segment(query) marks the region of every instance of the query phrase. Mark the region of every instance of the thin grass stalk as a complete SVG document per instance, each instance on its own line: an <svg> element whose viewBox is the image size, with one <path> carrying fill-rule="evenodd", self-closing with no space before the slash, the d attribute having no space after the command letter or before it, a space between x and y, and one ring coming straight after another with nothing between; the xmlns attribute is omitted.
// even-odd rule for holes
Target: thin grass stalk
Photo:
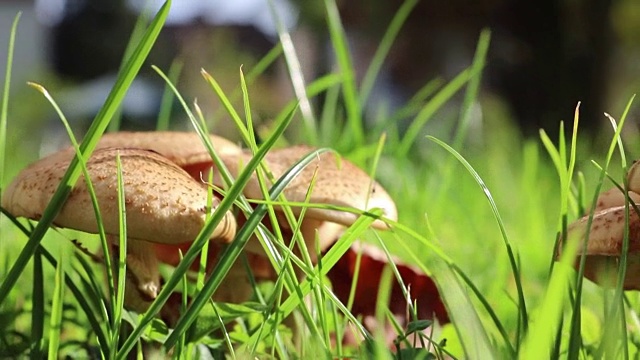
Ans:
<svg viewBox="0 0 640 360"><path fill-rule="evenodd" d="M119 232L118 247L119 245L118 258L118 285L116 291L116 301L113 307L114 311L113 318L113 330L111 342L111 350L112 359L115 358L117 346L119 342L119 338L122 321L122 314L124 307L124 294L126 290L127 266L126 262L127 258L127 246L128 242L127 237L125 196L124 183L122 173L122 165L119 151L116 156L117 188L117 195Z"/></svg>
<svg viewBox="0 0 640 360"><path fill-rule="evenodd" d="M271 15L275 22L278 35L283 51L284 56L292 86L299 106L303 121L304 136L309 139L313 139L317 131L317 122L306 89L306 83L300 62L299 60L289 32L284 26L278 13L273 3L273 0L269 0L268 2Z"/></svg>
<svg viewBox="0 0 640 360"><path fill-rule="evenodd" d="M585 241L582 245L579 268L576 277L576 292L572 310L571 329L569 343L568 358L577 360L580 356L581 342L580 332L581 326L581 306L583 279L586 261L586 250L587 242ZM607 153L605 163L599 177L593 197L592 203L596 203L598 197L600 193L604 180L605 175L616 147L626 116L623 116L620 125L615 131ZM589 214L584 238L588 239L590 235L590 230L594 214L593 208ZM627 104L624 114L626 114L634 98L633 96Z"/></svg>
<svg viewBox="0 0 640 360"><path fill-rule="evenodd" d="M63 285L65 277L63 269L64 263L61 256L61 261L58 262L58 266L56 267L53 298L52 301L49 331L49 343L47 355L48 360L54 360L58 358L58 352L62 328L63 307L64 291L64 287Z"/></svg>
<svg viewBox="0 0 640 360"><path fill-rule="evenodd" d="M205 224L200 234L186 253L183 260L179 263L174 272L140 321L139 326L133 330L123 345L118 355L118 359L123 359L130 350L154 317L158 313L181 278L200 251L205 242L209 240L210 235L231 207L249 180L252 173L275 141L283 132L293 117L293 113L278 126L273 136L268 139L258 152L247 165L245 169L236 180L220 203L213 215ZM172 347L180 334L185 331L194 319L197 312L188 312L182 316L178 324L182 323L180 330L176 327L165 343L167 349ZM207 291L207 284L205 284L202 294ZM205 303L200 295L201 301L199 308ZM212 273L208 283L215 277ZM187 324L185 317L190 319Z"/></svg>
<svg viewBox="0 0 640 360"><path fill-rule="evenodd" d="M2 188L4 184L5 163L6 149L7 120L8 116L8 107L10 91L11 77L15 43L15 38L19 21L22 13L18 12L14 18L9 37L9 41L6 60L5 78L3 90L2 101L0 108L0 184L0 188ZM0 190L0 204L2 199L2 193Z"/></svg>
<svg viewBox="0 0 640 360"><path fill-rule="evenodd" d="M249 138L247 144L254 154L257 150L257 141L254 130L254 127L251 109L248 90L244 75L241 67L239 70L239 75L241 87L243 104L244 108L245 116L246 127L248 131Z"/></svg>
<svg viewBox="0 0 640 360"><path fill-rule="evenodd" d="M233 243L225 249L209 278L202 291L193 301L191 307L182 319L175 326L174 333L170 335L164 345L170 348L173 344L173 336L195 319L188 314L196 314L202 306L206 299L210 298L213 293L222 281L228 270L236 259L249 239L255 228L267 212L267 206L259 204L244 225L237 234ZM286 186L302 169L306 164L300 162L286 172L284 176L277 181L273 186L268 197L277 197L283 191ZM246 169L242 172L241 176L245 174L248 169L251 173L262 159L268 150L276 140L279 135L277 131L261 146L259 150L249 162ZM312 324L308 324L313 336L318 336L318 332L311 319L305 319ZM299 286L293 293L297 295L301 301L304 294L299 294ZM303 159L308 165L309 159ZM285 128L280 125L281 131Z"/></svg>
<svg viewBox="0 0 640 360"><path fill-rule="evenodd" d="M382 212L378 209L374 209L357 219L353 225L346 229L339 241L335 243L327 253L323 257L323 264L322 275L325 276L329 269L333 268L338 261L358 238L363 231L369 228L375 219L380 219ZM327 297L349 321L351 321L358 332L367 341L373 340L369 333L351 313L336 297L326 285L322 284L323 288ZM290 296L279 306L279 313L284 317L288 316L301 303L301 299L296 296ZM311 281L308 277L301 282L299 291L303 295L308 294L311 290ZM272 318L265 321L264 332L268 333L275 330L277 322ZM258 337L254 334L249 341L253 342L258 342Z"/></svg>
<svg viewBox="0 0 640 360"><path fill-rule="evenodd" d="M67 132L68 137L76 154L87 188L90 197L96 220L99 237L101 241L101 248L104 255L104 266L107 277L109 300L112 305L116 303L114 278L112 272L111 260L109 256L109 248L108 241L105 230L96 194L91 179L90 175L86 166L87 159L82 154L79 146L74 134L66 117L56 102L47 90L42 86L38 84L29 82L28 84L43 94L57 113Z"/></svg>
<svg viewBox="0 0 640 360"><path fill-rule="evenodd" d="M384 266L380 278L375 305L374 315L379 326L374 333L374 337L380 341L376 341L376 355L380 355L386 352L384 345L385 333L385 322L390 300L393 272L389 266Z"/></svg>
<svg viewBox="0 0 640 360"><path fill-rule="evenodd" d="M347 126L351 131L352 145L358 146L364 143L365 138L363 127L363 121L361 111L362 106L359 102L357 91L356 79L354 67L350 56L346 34L341 22L340 17L335 0L324 0L330 36L332 44L342 79L342 89L343 99L347 117Z"/></svg>
<svg viewBox="0 0 640 360"><path fill-rule="evenodd" d="M165 131L169 129L170 125L171 113L173 108L174 94L170 87L165 85L161 99L159 111L156 124L156 131ZM177 83L181 73L184 63L181 59L175 59L170 66L168 73L168 78L171 83Z"/></svg>
<svg viewBox="0 0 640 360"><path fill-rule="evenodd" d="M261 58L258 62L246 75L247 84L252 84L258 76L262 75L282 54L283 51L281 43L277 43L268 53ZM219 120L226 110L224 107L218 107L211 116L212 122ZM236 101L241 94L241 89L237 87L233 89L228 97L232 101Z"/></svg>
<svg viewBox="0 0 640 360"><path fill-rule="evenodd" d="M484 28L480 34L471 68L474 75L469 81L466 90L461 108L460 116L452 143L453 149L461 149L464 142L467 137L468 131L471 124L473 104L477 101L482 75L482 71L485 65L488 50L491 36L491 31Z"/></svg>
<svg viewBox="0 0 640 360"><path fill-rule="evenodd" d="M418 3L418 0L405 0L395 14L380 42L363 77L359 93L359 102L362 107L366 106L371 92L378 76L386 59L393 44L394 44L400 30L405 23L407 18Z"/></svg>
<svg viewBox="0 0 640 360"><path fill-rule="evenodd" d="M611 338L614 337L616 341L621 340L623 358L628 360L629 356L627 345L627 336L626 323L624 314L623 289L626 274L629 248L630 234L629 224L630 206L629 208L630 201L625 201L625 225L623 235L623 240L621 252L619 260L617 278L612 307L608 310L612 313L608 318L613 319L614 324L604 327L607 328L612 327L613 332L606 331L605 334L616 334L617 336L605 336L603 343L611 343ZM621 157L621 166L625 175L628 170L624 147L620 136L617 140L618 149ZM617 126L615 119L605 112L605 115L609 120L615 132ZM628 178L624 175L623 180L624 189L623 193L627 195L628 189ZM623 115L620 126L623 124L627 114L626 111ZM615 330L620 328L625 329L617 335ZM619 316L619 327L615 326L617 322L616 315Z"/></svg>
<svg viewBox="0 0 640 360"><path fill-rule="evenodd" d="M469 68L464 70L437 92L421 109L407 129L396 149L396 156L402 158L408 156L411 148L425 125L439 109L475 75L474 69Z"/></svg>
<svg viewBox="0 0 640 360"><path fill-rule="evenodd" d="M137 18L128 41L118 70L121 71L126 65L128 60L135 50L134 45L138 44L144 33L145 28L150 16L148 9L145 9ZM122 118L122 108L118 108L109 124L108 129L109 132L114 132L120 130Z"/></svg>
<svg viewBox="0 0 640 360"><path fill-rule="evenodd" d="M127 90L144 61L160 31L168 13L172 0L167 0L155 17L140 43L120 73L107 99L92 123L79 149L86 158L90 157L97 144L99 138L105 130L122 101ZM0 304L2 304L15 284L38 245L62 207L72 188L80 177L80 171L79 160L76 156L71 162L52 198L43 213L41 218L0 287Z"/></svg>
<svg viewBox="0 0 640 360"><path fill-rule="evenodd" d="M429 81L424 85L401 107L391 114L386 122L382 122L374 129L374 133L379 133L385 129L403 120L416 115L425 106L424 104L426 100L437 92L445 82L440 78L436 78Z"/></svg>
<svg viewBox="0 0 640 360"><path fill-rule="evenodd" d="M338 108L338 104L340 93L340 86L332 86L326 90L323 106L320 117L320 121L319 125L318 134L314 135L313 137L319 138L318 144L325 144L335 139L334 137L338 132L338 120L340 116Z"/></svg>
<svg viewBox="0 0 640 360"><path fill-rule="evenodd" d="M486 185L479 175L467 160L463 157L454 149L440 140L432 136L428 136L429 139L435 142L449 152L460 161L482 189L488 201L499 228L509 259L518 295L518 306L520 319L525 327L525 333L528 322L528 318L525 298L519 269L516 262L516 259L503 222L491 193Z"/></svg>
<svg viewBox="0 0 640 360"><path fill-rule="evenodd" d="M31 339L32 343L31 354L32 358L42 358L44 355L43 351L45 342L44 336L45 310L44 277L42 262L42 247L38 247L33 258L33 276L32 299L31 324Z"/></svg>
<svg viewBox="0 0 640 360"><path fill-rule="evenodd" d="M198 124L194 119L193 115L184 102L182 98L175 88L168 80L164 74L158 69L154 68L167 82L167 83L174 91L178 100L182 103L184 108L192 122L195 128L209 152L227 184L231 184L233 181L224 164L215 152L205 131L201 128L202 124ZM221 90L213 78L203 71L202 73L216 92L221 101L227 109L241 131L250 147L255 149L255 137L252 135L253 127L250 121L247 125L243 124L239 116L224 93ZM266 250L270 260L274 263L274 251L269 249L273 248L266 242L267 237L259 236L259 239ZM285 278L290 282L296 279L294 270L288 263L287 258L285 258L286 270ZM314 327L315 324L307 310L303 307L302 311L310 327ZM245 84L242 88L244 94L245 104L248 104L248 92ZM277 270L282 268L282 261L275 265ZM279 123L291 120L283 119ZM290 290L296 286L289 285ZM240 197L241 202L246 202ZM250 116L247 120L251 121ZM249 115L251 110L248 110ZM241 74L241 81L243 80Z"/></svg>

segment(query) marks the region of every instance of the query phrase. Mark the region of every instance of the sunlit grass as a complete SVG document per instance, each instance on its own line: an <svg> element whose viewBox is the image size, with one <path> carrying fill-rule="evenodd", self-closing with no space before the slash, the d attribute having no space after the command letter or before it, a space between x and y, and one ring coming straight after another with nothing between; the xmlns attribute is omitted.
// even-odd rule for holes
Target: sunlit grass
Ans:
<svg viewBox="0 0 640 360"><path fill-rule="evenodd" d="M372 129L365 126L362 116L371 87L402 24L416 1L407 0L388 29L361 85L357 84L345 35L333 0L325 0L328 30L337 61L337 70L317 79L302 79L291 44L278 45L252 69L239 68L237 89L223 90L212 73L202 70L203 80L218 99L254 159L236 179L231 178L206 135L210 120L220 114L204 114L173 85L180 69L176 64L166 77L162 69L153 68L168 84L158 128L168 128L171 98L177 100L226 180L225 196L190 249L167 278L162 290L145 315L122 310L122 287L116 295L110 266L92 264L66 240L89 236L67 231L53 232L49 227L71 186L83 170L83 158L89 156L142 63L161 26L167 9L161 10L124 63L119 80L81 145L76 145L80 161L73 162L60 190L39 224L13 219L7 213L0 218L0 281L0 356L66 354L77 347L115 359L142 352L141 339L159 346L159 353L174 351L173 356L187 358L206 347L217 355L288 358L323 357L393 358L379 331L368 332L349 310L353 303L339 303L323 277L356 240L367 239L432 275L439 286L453 323L433 328L421 340L431 353L461 358L635 357L640 343L640 322L636 313L640 300L635 292L622 293L620 277L616 289L608 292L577 276L571 266L581 245L575 243L560 262L553 261L556 238L609 184L606 175L624 185L622 178L628 164L620 135L631 101L607 137L610 149L588 149L577 134L579 114L577 110L572 134L553 139L542 134L540 139L521 139L511 120L496 116L485 120L483 133L471 137L469 130L472 108L479 102L486 114L500 114L482 94L479 85L490 37L488 30L480 34L476 55L470 67L448 81L429 81L413 98ZM400 218L391 231L374 233L368 228L380 213L373 211L360 217L315 265L305 249L300 255L285 243L274 215L275 205L288 206L279 195L289 181L326 148L306 155L280 179L271 179L261 160L273 146L284 143L305 143L334 148L382 182L397 203ZM252 284L256 297L244 304L212 303L211 296L223 284L232 264L244 262L243 247L255 233L271 263L282 276L273 284ZM297 96L257 135L253 117L251 84L265 69L282 57L286 58ZM200 270L196 287L186 284L187 272L227 209L236 206L248 219L207 279ZM429 122L453 96L465 90L455 133L448 139L424 138L431 133ZM171 332L156 316L175 289L184 293L181 315ZM397 269L391 265L384 273L375 315L379 320L389 316L385 297ZM265 202L243 198L242 188L255 168L259 170ZM0 119L0 148L6 161L10 157L4 134L7 111L8 67ZM355 349L334 341L347 333L355 333L365 338L364 346ZM290 123L315 121L297 138L282 139ZM397 328L400 341L427 324L416 318L407 329ZM300 238L297 221L289 209L284 211L295 236ZM404 133L396 123L407 116L414 119ZM314 109L316 97L324 95L323 108ZM263 218L271 221L273 228L263 226ZM280 40L289 37L281 28ZM590 163L593 158L605 171ZM62 253L76 253L69 260ZM240 98L242 111L234 104Z"/></svg>

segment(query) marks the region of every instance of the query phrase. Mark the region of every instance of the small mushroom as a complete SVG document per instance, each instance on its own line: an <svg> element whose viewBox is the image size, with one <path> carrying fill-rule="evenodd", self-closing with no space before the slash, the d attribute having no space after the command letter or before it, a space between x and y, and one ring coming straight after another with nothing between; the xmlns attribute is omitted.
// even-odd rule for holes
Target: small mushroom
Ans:
<svg viewBox="0 0 640 360"><path fill-rule="evenodd" d="M126 148L102 148L95 151L86 164L97 198L105 231L111 237L119 234L119 215L117 199L117 173L116 156L120 156L125 198L128 244L127 262L129 273L138 290L140 297L147 300L154 299L161 285L152 243L176 245L193 241L202 229L208 212L206 187L172 162L152 151ZM58 186L74 154L64 150L37 161L22 171L7 188L2 199L2 206L14 216L38 220ZM97 234L98 228L86 182L81 178L70 194L62 209L54 220L54 225ZM235 234L236 226L235 220L231 213L227 213L224 219L212 235L212 239L221 242L230 242ZM215 198L212 205L213 211L220 202Z"/></svg>
<svg viewBox="0 0 640 360"><path fill-rule="evenodd" d="M594 207L594 213L587 240L585 253L586 258L584 275L589 279L604 286L611 286L615 284L615 278L623 245L625 226L625 204L629 199L616 187L600 194ZM640 218L632 205L629 206L628 232L629 250L627 258L627 268L623 287L627 290L640 290ZM631 168L627 175L629 187L628 197L634 204L640 204L640 173L639 164L637 161ZM579 238L582 243L586 238L589 215L585 215L568 226L567 231L567 239ZM556 258L560 257L563 245L559 241ZM579 261L576 261L576 269L579 265ZM581 244L578 250L582 251Z"/></svg>

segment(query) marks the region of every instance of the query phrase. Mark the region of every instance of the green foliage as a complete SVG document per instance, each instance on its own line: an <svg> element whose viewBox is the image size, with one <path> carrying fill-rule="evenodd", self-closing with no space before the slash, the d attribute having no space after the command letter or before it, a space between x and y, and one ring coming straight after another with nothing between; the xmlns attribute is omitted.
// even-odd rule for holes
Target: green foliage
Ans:
<svg viewBox="0 0 640 360"><path fill-rule="evenodd" d="M280 28L280 43L245 74L240 66L237 89L225 93L212 74L202 70L203 81L208 84L254 157L236 179L232 179L207 137L209 120L221 114L203 114L196 102L190 107L174 84L182 69L178 60L166 76L160 68L153 67L167 85L157 129L167 129L172 99L179 103L225 179L224 197L176 268L168 270L163 287L144 315L123 310L123 283L126 233L122 176L118 173L121 229L117 274L107 255L98 266L87 259L91 252L77 243L51 246L51 242L83 235L72 232L47 231L81 173L86 173L86 161L113 117L163 25L170 3L165 4L143 34L141 20L113 89L81 145L76 142L64 116L43 86L32 84L45 95L63 120L77 154L38 225L16 219L4 211L0 222L1 250L0 275L0 357L61 357L81 349L86 355L121 360L150 350L177 358L196 358L201 354L235 357L436 359L443 358L569 358L592 357L625 358L637 356L640 345L639 296L621 291L627 256L622 255L615 290L603 290L582 279L586 259L581 256L577 273L571 268L584 245L565 240L567 224L590 208L607 179L623 189L627 183L615 180L628 169L620 135L631 101L616 124L612 117L613 134L607 154L579 146L577 107L569 145L561 123L558 141L541 132L541 141L522 140L497 105L481 94L480 81L491 33L482 31L472 65L447 83L438 78L428 83L400 108L369 128L363 118L371 89L400 28L417 1L406 0L383 37L362 83L358 84L335 1L325 0L326 22L338 69L317 79L303 79L288 32ZM370 229L372 223L383 216L380 210L354 211L360 217L317 262L312 261L290 206L309 208L309 202L293 203L281 196L284 188L318 155L331 150L323 147L306 155L279 179L274 179L261 161L272 148L282 141L286 130L299 120L304 131L294 141L330 147L378 177L396 200L400 214L398 223L388 220L393 230L381 233ZM377 243L389 261L378 289L375 317L378 322L389 321L396 332L390 345L382 329L369 329L352 312L356 279L348 303L339 302L325 276L359 239ZM389 311L391 279L402 280L391 254L398 256L434 278L453 323L443 326L419 317L413 304L407 305L408 321L403 328ZM296 95L263 131L259 145L251 102L252 82L281 57L286 61ZM249 268L242 249L255 236L280 278L274 282L258 283L249 273L254 295L250 301L239 304L212 302L211 297L224 282L232 266L242 263ZM248 219L206 278L202 264L192 285L191 266L205 250L211 233L233 205ZM430 135L429 121L463 88L465 92L454 134L444 141ZM7 109L13 39L10 44L0 123L0 170L5 170ZM173 293L182 293L178 320L170 326L157 317ZM473 107L479 101L486 113L485 132L468 139ZM246 200L241 191L256 169L265 201ZM16 256L5 240L19 242L26 236L28 240ZM363 339L359 347L341 343L349 336ZM552 260L559 241L566 245L560 260ZM274 208L283 209L287 224L278 224ZM290 244L284 240L283 228L292 229L294 240ZM403 118L414 119L404 131L397 123ZM322 109L313 108L317 96L324 96ZM107 253L106 234L101 230L102 252ZM403 294L411 296L411 284L402 284ZM233 107L238 98L242 99L242 112ZM31 287L20 286L28 277L33 279ZM593 169L587 160L604 161ZM93 193L96 218L101 219ZM619 156L620 167L609 165ZM24 271L30 261L33 265L31 272ZM622 248L629 247L628 233ZM15 36L17 17L10 37ZM355 280L361 270L357 264Z"/></svg>

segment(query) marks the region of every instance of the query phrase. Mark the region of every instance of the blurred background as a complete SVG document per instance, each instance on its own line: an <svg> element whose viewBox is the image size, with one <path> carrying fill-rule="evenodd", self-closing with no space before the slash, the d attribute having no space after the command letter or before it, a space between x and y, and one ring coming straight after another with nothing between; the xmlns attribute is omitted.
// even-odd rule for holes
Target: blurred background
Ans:
<svg viewBox="0 0 640 360"><path fill-rule="evenodd" d="M431 80L448 81L471 64L480 31L485 27L493 31L473 129L480 132L483 123L495 113L511 119L524 136L537 136L540 127L557 134L559 120L572 123L575 104L581 100L581 131L596 138L602 128L609 125L602 113L606 111L618 116L631 95L637 91L640 68L640 3L630 0L547 1L525 2L514 0L446 1L421 0L412 12L393 46L364 112L365 122L374 122L382 110L391 113ZM17 35L10 114L10 142L30 145L39 144L46 134L44 153L56 147L57 137L65 138L59 121L42 96L25 85L28 80L40 82L52 92L77 131L85 129L105 98L113 82L137 18L146 6L156 9L160 1L126 0L108 1L64 0L4 1L0 5L0 66L4 71L10 26L15 13L23 11ZM217 79L225 90L237 87L239 64L247 71L276 45L278 38L272 14L277 13L282 26L290 31L307 82L329 72L334 65L326 21L324 3L320 1L274 0L271 10L266 0L175 0L166 26L148 61L167 72L175 59L183 63L178 85L186 99L197 98L206 115L214 113L218 105L199 72L203 67ZM337 2L359 77L363 75L384 33L402 1L349 0ZM164 82L146 65L130 91L122 113L122 129L154 129ZM284 62L281 58L252 85L252 104L257 121L268 121L294 96ZM447 135L460 112L454 100L438 112L431 132ZM177 109L171 128L187 127ZM635 134L637 109L626 129ZM226 125L222 121L215 130L229 136ZM398 119L400 132L413 119Z"/></svg>

